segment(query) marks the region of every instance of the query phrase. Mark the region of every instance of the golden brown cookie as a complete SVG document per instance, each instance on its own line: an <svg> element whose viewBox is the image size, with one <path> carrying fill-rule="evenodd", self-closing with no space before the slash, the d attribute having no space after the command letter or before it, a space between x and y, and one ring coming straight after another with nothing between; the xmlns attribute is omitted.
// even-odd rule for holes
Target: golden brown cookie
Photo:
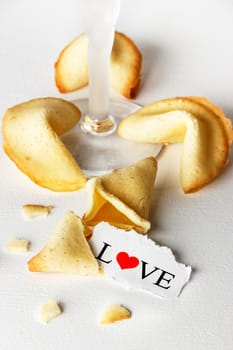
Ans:
<svg viewBox="0 0 233 350"><path fill-rule="evenodd" d="M130 98L135 97L140 84L141 74L142 56L139 50L133 41L123 33L116 32L111 56L110 67L110 86L125 97ZM81 34L64 48L61 52L55 64L55 81L59 91L64 93L74 91L87 85L88 83L88 68L87 55L88 39L86 34Z"/></svg>
<svg viewBox="0 0 233 350"><path fill-rule="evenodd" d="M202 97L177 97L156 102L148 105L123 119L118 128L118 133L121 137L138 142L161 143L170 144L168 143L184 142L181 160L181 168L180 173L182 188L185 193L195 192L215 179L227 164L233 137L232 124L230 120L226 118L222 110L206 99Z"/></svg>
<svg viewBox="0 0 233 350"><path fill-rule="evenodd" d="M59 137L73 127L80 120L80 112L78 108L70 102L57 98L38 98L20 104L8 109L4 115L2 128L3 136L3 147L8 156L13 160L17 167L39 185L55 191L72 191L80 189L85 185L86 179L74 158Z"/></svg>

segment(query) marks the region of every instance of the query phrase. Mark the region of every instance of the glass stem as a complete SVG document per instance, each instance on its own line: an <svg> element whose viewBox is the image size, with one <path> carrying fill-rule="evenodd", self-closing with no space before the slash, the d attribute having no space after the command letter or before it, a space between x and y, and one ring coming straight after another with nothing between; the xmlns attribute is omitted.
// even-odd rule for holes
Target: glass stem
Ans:
<svg viewBox="0 0 233 350"><path fill-rule="evenodd" d="M113 117L109 113L109 82L110 60L114 37L114 27L104 25L100 28L95 28L89 31L88 36L89 43L88 44L88 61L89 83L89 108L88 115L84 116L82 124L82 129L89 133L101 135L99 134L107 135L115 130L115 122Z"/></svg>

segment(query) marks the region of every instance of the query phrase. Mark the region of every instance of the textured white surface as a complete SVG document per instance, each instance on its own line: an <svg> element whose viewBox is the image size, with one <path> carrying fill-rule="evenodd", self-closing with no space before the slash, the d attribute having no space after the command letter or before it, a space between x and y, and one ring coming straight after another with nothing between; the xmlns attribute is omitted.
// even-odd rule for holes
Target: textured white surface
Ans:
<svg viewBox="0 0 233 350"><path fill-rule="evenodd" d="M25 264L29 257L39 250L47 240L50 233L65 211L71 209L82 215L86 206L86 194L84 190L73 193L54 193L36 186L15 168L14 164L0 150L0 222L1 228L0 247L4 246L10 237L16 236L31 240L31 251L23 256L11 256L0 250L0 325L1 333L0 350L58 350L83 348L88 349L109 349L146 350L150 349L177 350L233 350L232 324L233 318L233 281L231 277L233 262L233 226L232 203L233 192L232 159L223 174L213 183L196 194L183 196L179 186L178 175L180 146L171 146L159 163L159 174L153 197L151 215L153 226L151 237L159 244L168 246L176 253L177 259L193 267L192 279L178 300L164 301L139 291L128 290L109 280L80 278L69 276L38 274L29 273ZM233 2L229 0L207 0L183 1L124 0L117 28L135 39L143 52L144 62L142 85L137 101L144 104L160 98L178 95L204 95L220 105L231 118L233 114L232 89L233 81L233 47L232 43L233 23ZM2 116L7 107L30 98L45 96L58 96L53 81L53 64L61 47L82 30L78 0L47 0L33 1L0 0L0 112ZM122 303L133 312L131 320L104 327L98 326L98 317L104 306L113 303ZM65 312L46 327L36 323L36 312L39 305L49 299L57 299ZM23 203L54 204L54 211L46 218L28 222L23 220L20 208ZM83 96L82 92L68 96Z"/></svg>

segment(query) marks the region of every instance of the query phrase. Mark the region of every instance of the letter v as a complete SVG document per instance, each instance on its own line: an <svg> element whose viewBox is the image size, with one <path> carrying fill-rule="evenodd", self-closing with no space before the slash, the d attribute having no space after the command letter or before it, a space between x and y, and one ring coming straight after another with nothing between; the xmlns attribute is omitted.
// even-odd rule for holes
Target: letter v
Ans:
<svg viewBox="0 0 233 350"><path fill-rule="evenodd" d="M151 272L147 273L146 272L146 267L148 264L148 263L142 260L141 259L142 265L142 279L145 279L146 278L158 270L160 270L159 268L155 267L154 268Z"/></svg>

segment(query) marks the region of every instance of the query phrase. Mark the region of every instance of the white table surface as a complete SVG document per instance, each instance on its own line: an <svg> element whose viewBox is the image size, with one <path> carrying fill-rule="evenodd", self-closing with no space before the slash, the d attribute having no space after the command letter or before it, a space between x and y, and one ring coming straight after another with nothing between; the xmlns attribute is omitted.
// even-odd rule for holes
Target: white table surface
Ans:
<svg viewBox="0 0 233 350"><path fill-rule="evenodd" d="M232 200L233 195L232 158L223 174L211 184L195 194L183 195L179 183L179 166L180 146L171 146L159 163L159 172L154 191L151 212L152 227L151 236L157 243L171 247L179 260L193 267L192 279L183 291L179 299L170 301L162 300L140 291L129 290L108 280L46 274L34 274L27 271L26 261L41 248L65 211L71 209L81 216L85 212L87 198L84 190L71 193L55 193L38 187L19 171L1 149L0 154L0 303L0 350L38 350L111 349L212 350L233 350L232 322L233 318L233 281L232 277L233 259L233 227ZM122 9L117 28L132 37L141 49L144 60L141 89L136 101L143 104L167 97L191 95L205 96L221 106L229 117L233 116L233 4L231 0L162 1L146 0L123 0ZM82 31L78 0L41 0L37 1L23 0L0 0L0 114L3 115L6 108L30 98L45 96L59 96L53 81L53 64L64 45ZM112 302L124 304L132 310L133 316L130 320L106 327L98 326L98 317L104 306ZM54 297L62 303L65 312L47 326L43 326L36 321L36 313L40 303ZM22 220L21 205L29 202L55 205L55 209L48 218L29 222ZM8 255L1 249L13 235L28 239L32 242L30 252L22 256ZM67 98L82 96L82 92L67 96Z"/></svg>

